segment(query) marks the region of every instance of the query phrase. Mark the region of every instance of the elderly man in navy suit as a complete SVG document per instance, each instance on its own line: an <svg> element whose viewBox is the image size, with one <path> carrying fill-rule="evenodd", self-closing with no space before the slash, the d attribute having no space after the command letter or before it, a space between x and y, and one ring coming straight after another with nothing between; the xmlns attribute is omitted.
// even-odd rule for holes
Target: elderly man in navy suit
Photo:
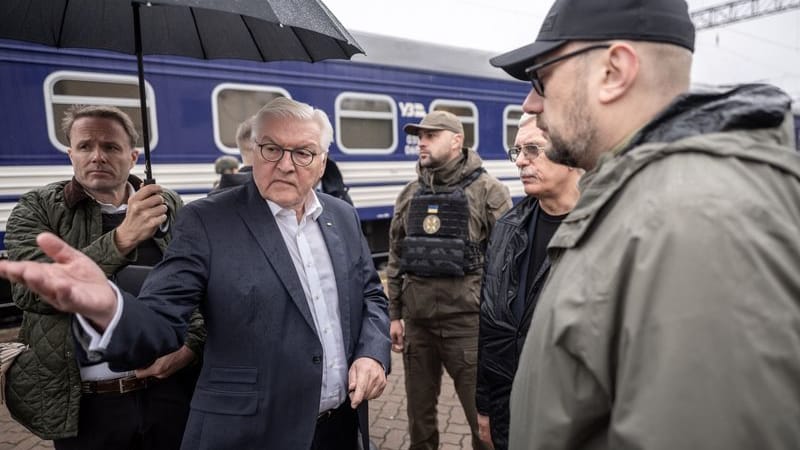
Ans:
<svg viewBox="0 0 800 450"><path fill-rule="evenodd" d="M54 260L53 264L26 262L0 264L0 275L27 285L61 310L76 313L75 336L85 349L87 360L104 360L118 368L139 368L180 347L191 311L198 304L204 313L208 333L201 375L195 391L182 446L187 449L357 449L359 428L366 448L368 441L366 401L382 394L390 365L387 304L354 208L340 200L313 190L323 173L333 132L325 112L281 97L267 104L257 115L253 134L255 157L252 182L186 205L179 215L170 246L145 283L137 299L116 289L91 260L50 234L39 235L38 244Z"/></svg>

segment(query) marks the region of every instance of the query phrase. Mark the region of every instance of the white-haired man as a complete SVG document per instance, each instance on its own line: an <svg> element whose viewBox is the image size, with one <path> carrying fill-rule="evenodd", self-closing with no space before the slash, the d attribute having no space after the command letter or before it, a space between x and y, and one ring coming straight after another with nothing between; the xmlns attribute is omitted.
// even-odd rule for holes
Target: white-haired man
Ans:
<svg viewBox="0 0 800 450"><path fill-rule="evenodd" d="M583 170L551 162L546 154L548 143L538 126L535 115L524 114L520 120L514 146L509 151L509 158L518 168L526 197L500 218L493 229L486 255L481 298L477 392L476 400L481 439L498 450L505 450L508 446L509 404L510 392L523 344L528 331L539 295L549 272L550 262L546 252L547 246L561 222L574 207L579 197L578 182Z"/></svg>
<svg viewBox="0 0 800 450"><path fill-rule="evenodd" d="M94 327L85 326L77 336L84 342L84 333L105 332L84 343L90 357L100 355L119 364L131 364L180 345L180 336L192 307L200 305L206 320L208 333L202 367L182 445L187 449L251 448L356 450L358 428L361 432L364 448L368 447L366 400L379 396L385 387L390 348L387 302L353 206L313 189L323 172L333 131L325 112L302 103L280 97L267 104L256 116L253 132L257 155L253 166L253 183L190 203L178 218L173 239L160 265L150 275L138 299L118 296L92 263L50 235L41 235L38 242L57 264L39 266L32 263L7 264L5 274L43 293L56 307L82 314Z"/></svg>

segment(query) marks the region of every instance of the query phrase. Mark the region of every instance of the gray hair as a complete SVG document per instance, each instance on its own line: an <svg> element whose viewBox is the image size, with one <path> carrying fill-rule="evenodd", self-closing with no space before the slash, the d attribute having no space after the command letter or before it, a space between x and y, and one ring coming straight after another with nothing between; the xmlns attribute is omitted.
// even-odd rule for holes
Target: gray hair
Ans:
<svg viewBox="0 0 800 450"><path fill-rule="evenodd" d="M253 124L255 116L251 116L244 120L238 127L236 131L236 139L237 145L241 153L251 150L250 143L251 145Z"/></svg>
<svg viewBox="0 0 800 450"><path fill-rule="evenodd" d="M70 140L70 134L72 126L76 120L87 117L111 119L117 121L123 128L129 138L131 148L135 147L139 137L132 120L128 115L117 107L104 105L73 105L65 111L61 126L62 130L66 137L67 143L71 145Z"/></svg>
<svg viewBox="0 0 800 450"><path fill-rule="evenodd" d="M259 136L262 131L262 126L266 119L272 117L291 118L301 120L311 120L315 122L319 125L321 131L319 145L322 151L327 152L333 140L333 128L327 115L323 110L315 108L308 104L300 102L284 97L277 97L265 105L255 116L252 133L253 137Z"/></svg>

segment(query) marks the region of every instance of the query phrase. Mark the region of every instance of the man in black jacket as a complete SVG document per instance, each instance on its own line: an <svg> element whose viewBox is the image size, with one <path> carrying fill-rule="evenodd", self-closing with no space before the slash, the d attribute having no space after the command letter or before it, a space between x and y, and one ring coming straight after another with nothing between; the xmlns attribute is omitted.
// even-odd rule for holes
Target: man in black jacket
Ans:
<svg viewBox="0 0 800 450"><path fill-rule="evenodd" d="M481 296L477 398L478 420L481 439L498 450L508 448L509 406L510 391L522 347L539 293L547 276L550 264L546 254L547 245L564 217L573 209L579 197L578 184L581 170L554 163L543 153L548 144L533 115L526 114L521 118L514 146L509 151L509 158L518 166L527 197L499 219L492 233L486 258L486 264Z"/></svg>

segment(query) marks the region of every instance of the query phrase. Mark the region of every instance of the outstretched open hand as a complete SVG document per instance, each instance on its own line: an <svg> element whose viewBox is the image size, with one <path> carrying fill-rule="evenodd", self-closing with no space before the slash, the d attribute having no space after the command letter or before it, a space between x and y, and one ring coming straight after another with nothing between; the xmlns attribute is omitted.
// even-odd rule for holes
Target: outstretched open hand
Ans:
<svg viewBox="0 0 800 450"><path fill-rule="evenodd" d="M52 233L43 233L37 236L37 243L44 253L54 261L53 263L26 261L13 262L9 261L0 261L0 275L15 283L21 283L38 294L46 301L60 311L79 313L91 321L101 330L105 329L116 311L116 296L101 269L88 257L69 245Z"/></svg>

